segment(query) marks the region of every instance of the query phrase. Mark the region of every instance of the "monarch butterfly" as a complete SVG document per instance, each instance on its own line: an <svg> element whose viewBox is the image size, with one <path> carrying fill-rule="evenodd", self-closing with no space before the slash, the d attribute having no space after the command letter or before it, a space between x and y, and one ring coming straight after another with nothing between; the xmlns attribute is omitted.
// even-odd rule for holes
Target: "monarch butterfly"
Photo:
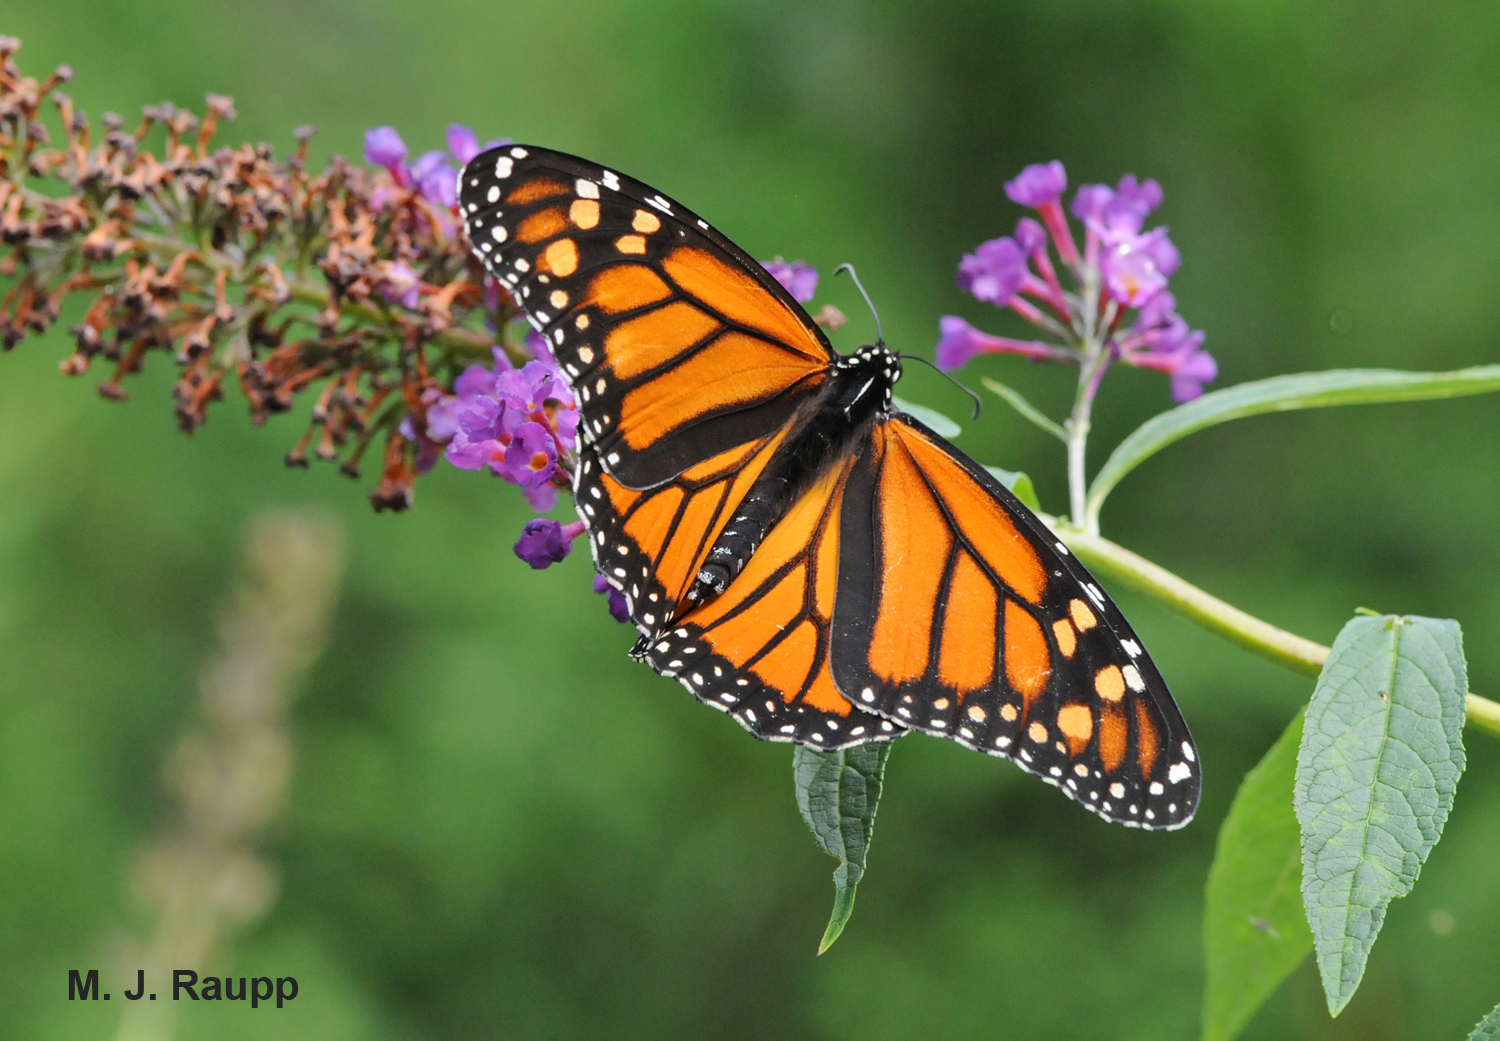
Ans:
<svg viewBox="0 0 1500 1041"><path fill-rule="evenodd" d="M543 335L577 394L581 416L574 496L598 571L622 593L641 636L631 654L763 738L832 750L921 730L1013 761L1109 821L1152 829L1176 829L1192 819L1201 776L1193 741L1163 679L1118 609L1066 547L987 471L892 402L901 359L880 342L843 356L771 274L697 215L638 181L579 158L536 147L507 145L479 154L460 173L459 205L474 252Z"/></svg>

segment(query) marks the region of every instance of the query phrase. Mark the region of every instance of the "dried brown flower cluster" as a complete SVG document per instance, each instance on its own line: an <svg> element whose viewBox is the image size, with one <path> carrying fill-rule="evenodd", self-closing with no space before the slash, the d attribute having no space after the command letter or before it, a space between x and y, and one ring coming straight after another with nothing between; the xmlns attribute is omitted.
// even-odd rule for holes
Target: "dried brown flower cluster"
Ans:
<svg viewBox="0 0 1500 1041"><path fill-rule="evenodd" d="M98 391L108 399L125 399L124 381L155 351L170 352L181 373L173 389L178 424L192 433L231 381L241 388L256 422L291 408L298 393L314 394L309 428L286 457L289 465L306 466L309 452L355 477L367 448L385 436L383 476L370 496L377 510L410 506L418 459L434 457L437 446L425 440L425 404L448 390L465 363L488 359L499 339L480 322L507 331L516 312L507 294L486 284L454 213L381 169L358 168L336 155L320 174L307 171L308 126L296 130L296 154L278 161L270 145L211 146L219 124L236 116L231 98L209 95L203 117L169 104L148 106L132 131L118 115L105 114L100 134L58 87L73 76L65 65L41 82L23 75L13 58L21 41L0 36L0 239L8 250L0 261L6 292L0 305L0 340L5 350L58 322L71 295L80 299L75 352L60 364L65 374L82 375L100 357L113 365ZM41 109L49 99L60 117L62 143L54 145ZM499 345L518 358L527 357L519 340Z"/></svg>

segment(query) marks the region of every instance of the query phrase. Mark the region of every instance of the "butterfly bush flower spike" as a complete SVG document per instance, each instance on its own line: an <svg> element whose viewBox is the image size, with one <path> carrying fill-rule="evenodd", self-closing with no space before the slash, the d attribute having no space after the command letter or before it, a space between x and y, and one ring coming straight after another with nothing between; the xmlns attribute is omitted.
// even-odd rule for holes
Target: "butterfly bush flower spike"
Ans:
<svg viewBox="0 0 1500 1041"><path fill-rule="evenodd" d="M1114 361L1167 374L1173 398L1180 402L1196 397L1217 374L1215 359L1202 349L1203 332L1191 330L1177 312L1167 283L1180 267L1180 255L1164 227L1145 228L1146 220L1163 200L1158 182L1126 175L1115 186L1083 185L1074 194L1070 209L1084 229L1084 249L1080 252L1061 202L1068 183L1063 165L1055 161L1027 167L1004 187L1010 200L1033 209L1042 220L1022 216L1013 235L985 242L961 259L957 274L958 286L979 300L1012 310L1048 335L1043 340L1025 340L985 333L953 315L942 318L936 354L939 367L949 371L961 367L979 353L1004 353L1079 365L1089 370L1080 383L1087 406L1105 370ZM1072 285L1066 289L1051 256L1054 251Z"/></svg>
<svg viewBox="0 0 1500 1041"><path fill-rule="evenodd" d="M454 380L466 365L498 345L523 359L519 337L506 334L522 308L487 275L462 231L454 199L457 162L481 147L467 127L448 127L448 150L416 157L394 126L373 126L357 141L355 162L336 153L320 165L310 159L311 125L293 129L291 150L223 138L236 113L232 98L209 93L198 110L166 102L143 107L138 124L115 112L91 121L61 89L75 74L64 65L41 79L24 74L17 58L21 40L0 35L0 107L7 129L0 136L0 238L7 254L1 279L14 289L0 300L0 354L75 314L74 350L59 366L67 377L98 376L101 397L126 402L129 382L163 353L176 371L168 406L184 434L194 433L222 403L243 399L255 424L297 422L283 459L291 468L329 461L354 480L373 462L381 476L368 495L375 510L402 510L414 504L414 479L441 458L457 432ZM548 427L569 436L550 411Z"/></svg>

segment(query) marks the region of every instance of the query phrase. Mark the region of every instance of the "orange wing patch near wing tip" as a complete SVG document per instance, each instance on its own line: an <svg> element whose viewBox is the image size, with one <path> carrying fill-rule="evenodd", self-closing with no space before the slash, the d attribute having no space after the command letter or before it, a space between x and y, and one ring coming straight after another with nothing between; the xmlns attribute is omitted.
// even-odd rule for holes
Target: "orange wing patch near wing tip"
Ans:
<svg viewBox="0 0 1500 1041"><path fill-rule="evenodd" d="M506 205L515 206L524 205L560 195L572 194L573 190L569 184L546 177L536 177L521 184L506 197Z"/></svg>
<svg viewBox="0 0 1500 1041"><path fill-rule="evenodd" d="M514 233L517 241L529 244L539 242L567 230L570 223L560 208L548 208L532 214L523 219L517 226ZM580 203L574 203L575 208Z"/></svg>
<svg viewBox="0 0 1500 1041"><path fill-rule="evenodd" d="M1099 669L1096 673L1094 679L1095 690L1099 696L1107 701L1118 702L1123 698L1126 687L1126 681L1119 667L1112 664Z"/></svg>
<svg viewBox="0 0 1500 1041"><path fill-rule="evenodd" d="M1059 650L1065 658L1071 658L1076 649L1076 633L1071 623L1066 619L1058 619L1052 626Z"/></svg>
<svg viewBox="0 0 1500 1041"><path fill-rule="evenodd" d="M581 198L574 201L569 210L569 219L576 226L584 230L592 229L598 224L600 215L599 204L596 200Z"/></svg>
<svg viewBox="0 0 1500 1041"><path fill-rule="evenodd" d="M548 271L560 277L570 276L577 270L579 258L577 244L571 239L560 239L549 244L543 254L539 269Z"/></svg>
<svg viewBox="0 0 1500 1041"><path fill-rule="evenodd" d="M1097 624L1097 618L1087 604L1082 599L1074 598L1069 603L1070 616L1080 632L1086 632Z"/></svg>

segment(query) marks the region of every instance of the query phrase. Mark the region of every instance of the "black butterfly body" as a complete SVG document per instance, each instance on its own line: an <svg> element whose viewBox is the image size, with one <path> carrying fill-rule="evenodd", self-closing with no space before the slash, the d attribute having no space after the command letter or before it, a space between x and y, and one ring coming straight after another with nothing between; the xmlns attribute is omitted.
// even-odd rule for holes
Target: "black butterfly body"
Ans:
<svg viewBox="0 0 1500 1041"><path fill-rule="evenodd" d="M834 749L922 730L1016 762L1110 821L1156 829L1180 827L1192 818L1201 785L1195 747L1165 683L1120 612L1059 540L983 468L892 403L901 362L881 344L840 356L808 315L761 266L700 218L653 189L585 160L530 146L503 146L476 157L460 175L459 203L476 254L542 333L579 398L580 448L573 493L600 574L623 593L640 635L634 654L763 738Z"/></svg>

